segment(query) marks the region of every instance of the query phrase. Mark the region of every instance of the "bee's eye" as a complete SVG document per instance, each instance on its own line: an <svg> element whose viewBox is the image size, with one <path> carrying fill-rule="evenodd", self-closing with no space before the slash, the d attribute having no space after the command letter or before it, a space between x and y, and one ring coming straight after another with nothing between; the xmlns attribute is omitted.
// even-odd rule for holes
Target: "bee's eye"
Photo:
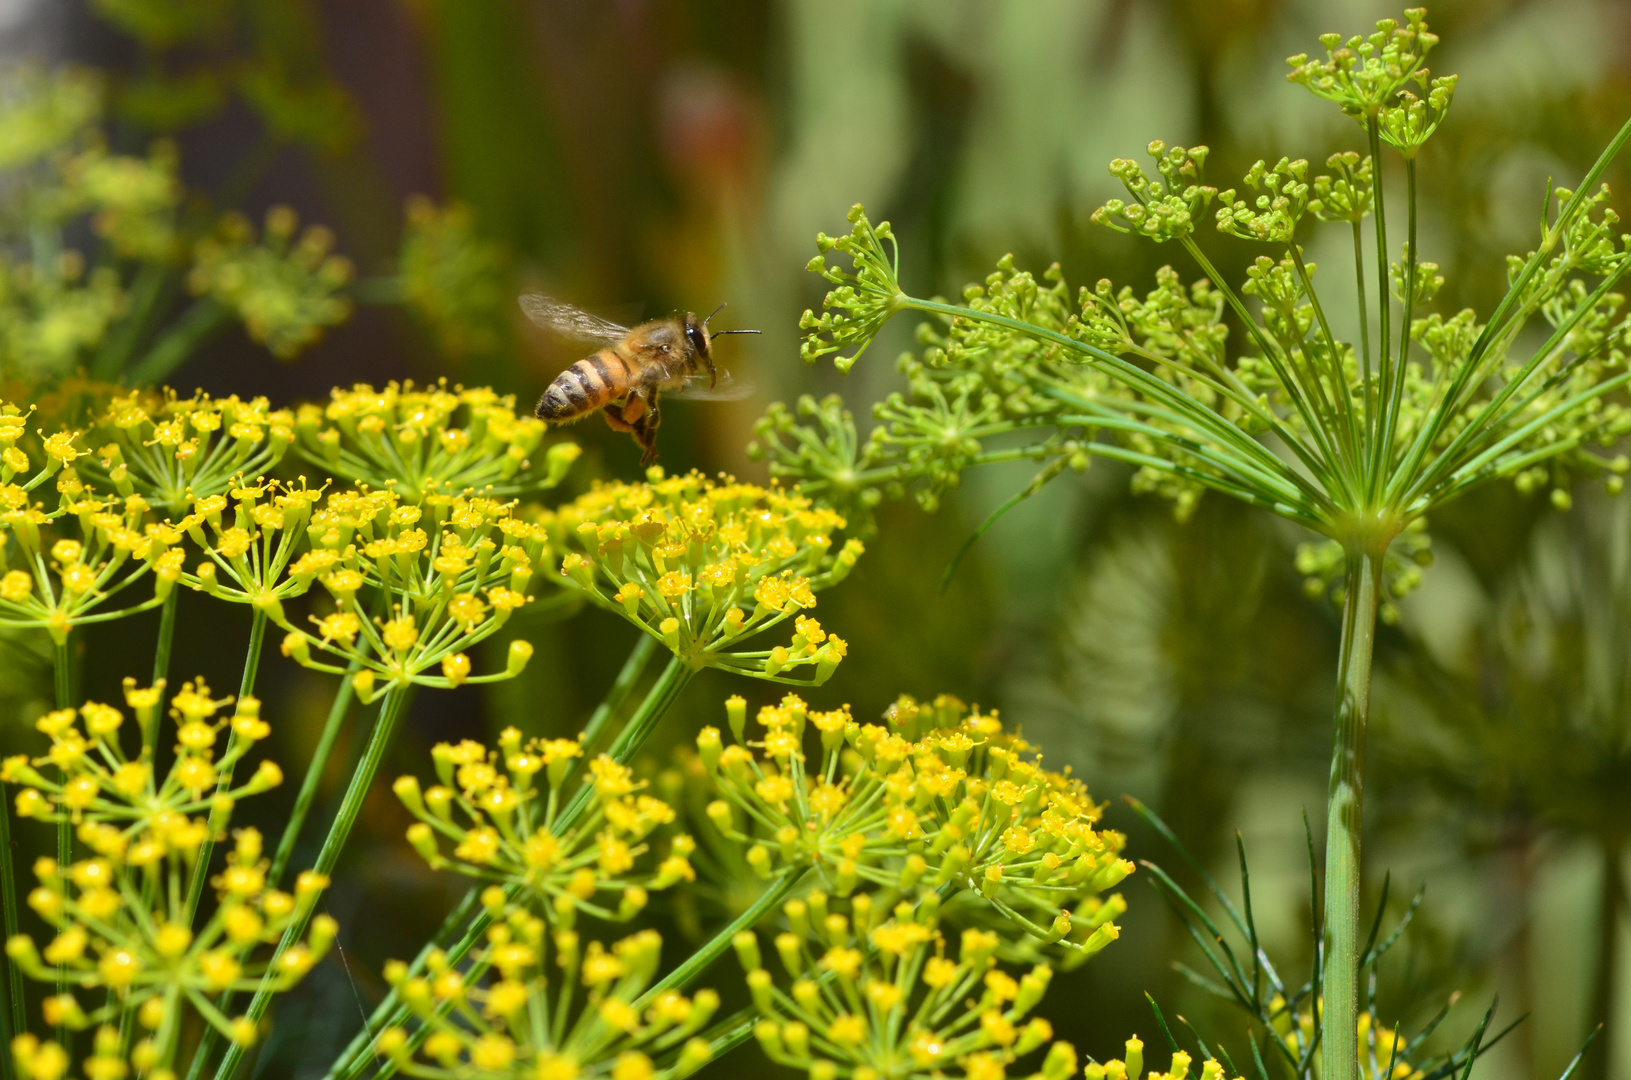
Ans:
<svg viewBox="0 0 1631 1080"><path fill-rule="evenodd" d="M689 343L697 352L707 354L707 343L700 326L687 324L685 331Z"/></svg>

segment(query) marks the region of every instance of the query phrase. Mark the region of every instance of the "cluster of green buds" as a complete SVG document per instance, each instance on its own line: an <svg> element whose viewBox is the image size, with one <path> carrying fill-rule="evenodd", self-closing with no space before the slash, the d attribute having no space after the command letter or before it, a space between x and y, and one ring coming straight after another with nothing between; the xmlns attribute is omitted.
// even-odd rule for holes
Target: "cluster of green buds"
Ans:
<svg viewBox="0 0 1631 1080"><path fill-rule="evenodd" d="M126 298L115 271L106 266L87 270L84 258L76 252L65 251L53 258L32 263L0 261L0 371L30 379L53 376L69 369L89 349L101 340L126 307Z"/></svg>
<svg viewBox="0 0 1631 1080"><path fill-rule="evenodd" d="M429 955L425 974L410 976L408 966L394 961L385 976L429 1034L418 1041L403 1027L386 1028L375 1047L405 1074L439 1080L680 1080L711 1060L716 1047L700 1034L719 1006L719 995L707 989L688 997L672 991L649 991L660 962L661 938L652 930L641 931L606 948L598 941L582 942L577 931L551 924L520 907L503 908L502 890L494 889L500 920L488 930L486 946L474 955L480 968L497 974L486 981L467 978L438 951Z"/></svg>
<svg viewBox="0 0 1631 1080"><path fill-rule="evenodd" d="M557 442L541 449L546 424L534 417L516 414L514 398L486 388L449 387L444 381L426 388L392 382L380 390L360 383L348 390L335 388L328 404L301 406L296 421L299 450L307 460L346 481L378 488L391 487L407 501L418 502L428 495L474 493L498 498L533 493L557 486L581 451L574 442Z"/></svg>
<svg viewBox="0 0 1631 1080"><path fill-rule="evenodd" d="M414 196L406 203L406 220L398 260L398 276L403 299L428 325L446 354L455 360L490 353L506 340L506 324L514 309L514 290L510 285L512 271L502 249L481 235L469 207L459 204L440 207L424 196Z"/></svg>
<svg viewBox="0 0 1631 1080"><path fill-rule="evenodd" d="M471 740L436 745L431 753L439 783L425 790L414 775L400 776L392 789L418 821L407 830L410 843L434 869L446 869L509 888L515 903L537 910L550 923L571 928L579 911L602 920L627 920L646 907L650 893L696 877L688 858L695 844L683 833L667 840L668 855L659 859L650 844L653 831L676 820L670 805L645 793L629 768L603 755L589 763L581 788L587 801L572 815L564 784L574 761L583 754L580 741L561 739L524 741L520 731L509 727L499 735L497 752ZM541 772L548 786L536 783ZM444 855L442 842L452 845Z"/></svg>
<svg viewBox="0 0 1631 1080"><path fill-rule="evenodd" d="M727 700L727 720L736 741L726 746L718 729L705 727L696 739L700 756L720 795L706 810L721 834L746 848L748 862L763 878L793 867L814 869L824 889L840 899L874 892L882 909L898 899L927 896L981 908L1079 963L1101 950L1120 934L1112 919L1127 909L1122 896L1100 897L1135 869L1121 854L1125 836L1096 827L1102 812L1078 779L1043 769L1024 741L1004 731L999 719L945 695L928 705L903 696L886 713L886 724L859 724L846 708L816 713L791 695L758 711L763 738L746 740L746 702L738 696ZM816 768L810 768L805 748L810 727L821 744Z"/></svg>
<svg viewBox="0 0 1631 1080"><path fill-rule="evenodd" d="M240 478L264 476L278 464L293 441L293 416L288 410L273 410L263 396L244 401L235 395L219 400L201 392L184 399L167 390L161 395L135 390L114 398L98 416L83 439L92 449L82 469L98 486L124 495L139 494L160 512L176 518L190 511L196 499L225 494Z"/></svg>
<svg viewBox="0 0 1631 1080"><path fill-rule="evenodd" d="M149 518L149 503L139 494L99 493L86 484L72 464L83 455L78 432L66 431L40 438L44 461L36 471L29 454L17 444L25 435L27 414L10 405L0 406L0 627L46 630L60 646L75 625L107 621L145 610L161 602L176 580L180 533ZM119 596L153 570L157 584L153 597L119 606ZM56 497L54 507L33 497L53 479Z"/></svg>
<svg viewBox="0 0 1631 1080"><path fill-rule="evenodd" d="M364 703L391 687L411 684L446 687L504 679L519 673L533 654L529 642L512 641L503 671L474 676L468 650L495 633L529 598L526 591L543 553L544 529L513 516L513 505L479 497L432 495L416 506L389 490L346 490L331 492L304 525L310 548L287 566L286 582L302 590L315 581L331 598L335 610L302 629L286 619L279 606L269 612L286 632L281 651L306 667L338 674L357 666L351 681ZM395 602L392 611L373 614L359 595L366 587Z"/></svg>
<svg viewBox="0 0 1631 1080"><path fill-rule="evenodd" d="M1166 1072L1144 1069L1144 1044L1136 1035L1127 1040L1123 1057L1100 1063L1094 1062L1087 1065L1084 1071L1086 1080L1223 1080L1228 1075L1222 1062L1210 1056L1204 1058L1198 1072L1191 1072L1195 1060L1187 1051L1173 1050L1169 1067Z"/></svg>
<svg viewBox="0 0 1631 1080"><path fill-rule="evenodd" d="M231 788L219 782L248 750L271 734L254 698L239 700L229 718L216 719L231 700L212 698L204 680L186 684L170 699L177 739L174 762L162 778L155 773L155 746L147 735L161 706L163 685L143 689L127 678L124 697L144 733L141 754L127 757L119 737L126 715L117 707L93 702L47 714L35 726L51 740L45 755L11 757L0 763L0 780L18 787L14 805L18 817L70 826L89 856L66 866L46 857L34 864L39 884L27 897L28 906L57 933L42 949L26 934L6 942L7 959L33 979L63 982L67 988L42 1003L46 1025L76 1030L100 1024L92 1063L110 1057L152 1077L173 1076L187 1015L195 1013L225 1037L243 1044L255 1041L255 1024L223 1016L210 997L265 985L274 993L289 989L312 968L331 944L337 927L327 915L313 919L306 941L280 952L274 963L253 959L254 952L279 941L288 925L309 917L328 881L310 871L300 875L291 895L271 886L259 832L242 829L221 873L213 879L219 904L202 926L195 925L197 878L208 871L199 857L207 842L224 836L238 801L281 784L281 769L264 759L249 779ZM49 1044L30 1043L13 1052L57 1057ZM233 733L224 754L215 755L222 727ZM130 1019L145 1033L135 1041Z"/></svg>
<svg viewBox="0 0 1631 1080"><path fill-rule="evenodd" d="M1017 978L997 965L998 934L973 928L962 931L954 958L940 929L940 896L931 890L916 902L900 901L891 911L864 892L848 899L846 915L825 892L816 891L783 906L787 929L772 940L783 972L781 980L763 965L758 935L745 930L733 941L760 1019L753 1033L770 1059L806 1071L815 1080L883 1080L887 1077L929 1075L983 1080L1001 1080L1017 1060L1049 1047L1036 1075L1041 1080L1066 1080L1076 1072L1076 1051L1066 1042L1053 1042L1049 1021L1029 1015L1042 999L1053 973L1043 962Z"/></svg>
<svg viewBox="0 0 1631 1080"><path fill-rule="evenodd" d="M538 518L556 550L565 552L560 567L564 581L598 604L620 614L695 667L714 667L757 678L808 685L825 681L844 657L848 645L805 613L816 606L816 592L845 578L864 549L859 540L834 541L846 519L797 492L687 474L668 478L655 466L644 483L601 483L576 500ZM791 643L757 651L740 648L749 639L790 620L794 624ZM808 670L807 678L789 674Z"/></svg>
<svg viewBox="0 0 1631 1080"><path fill-rule="evenodd" d="M262 235L257 239L253 224L237 213L223 216L214 235L197 242L187 284L194 294L204 296L241 317L250 337L281 358L290 358L319 339L327 328L343 321L350 315L351 302L342 292L354 276L350 260L331 253L334 235L324 226L310 226L300 233L298 215L289 207L275 206L267 212Z"/></svg>

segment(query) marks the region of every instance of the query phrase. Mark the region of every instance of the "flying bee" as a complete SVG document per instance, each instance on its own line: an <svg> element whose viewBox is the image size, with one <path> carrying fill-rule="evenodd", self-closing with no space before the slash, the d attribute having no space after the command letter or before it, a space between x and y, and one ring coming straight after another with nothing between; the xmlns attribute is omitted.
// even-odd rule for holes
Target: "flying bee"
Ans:
<svg viewBox="0 0 1631 1080"><path fill-rule="evenodd" d="M724 305L702 320L692 313L649 321L630 329L541 294L525 294L518 299L522 309L533 323L567 337L603 345L597 352L572 364L551 383L536 405L536 416L553 423L571 423L600 408L612 429L630 433L643 450L642 466L656 460L656 434L660 421L659 396L666 391L697 399L728 400L746 397L752 389L716 371L711 351L712 339L727 334L760 333L756 330L709 331L708 322Z"/></svg>

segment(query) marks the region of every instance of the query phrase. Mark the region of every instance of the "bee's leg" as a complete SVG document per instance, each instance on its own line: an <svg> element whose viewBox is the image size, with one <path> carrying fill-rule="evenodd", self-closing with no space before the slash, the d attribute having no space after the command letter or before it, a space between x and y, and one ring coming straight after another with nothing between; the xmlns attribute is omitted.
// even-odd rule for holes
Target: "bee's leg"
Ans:
<svg viewBox="0 0 1631 1080"><path fill-rule="evenodd" d="M655 394L653 394L648 406L642 409L642 413L634 422L633 436L644 450L641 461L642 466L649 466L657 459L656 439L657 429L660 423L660 417Z"/></svg>
<svg viewBox="0 0 1631 1080"><path fill-rule="evenodd" d="M632 433L636 428L625 418L624 411L627 405L613 402L603 408L602 413L608 425L615 431L626 433Z"/></svg>

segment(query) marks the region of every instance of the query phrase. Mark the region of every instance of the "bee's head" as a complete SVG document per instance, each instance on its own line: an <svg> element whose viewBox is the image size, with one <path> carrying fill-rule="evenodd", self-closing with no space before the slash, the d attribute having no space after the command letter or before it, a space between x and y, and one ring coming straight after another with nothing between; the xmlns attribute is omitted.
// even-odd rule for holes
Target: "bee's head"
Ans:
<svg viewBox="0 0 1631 1080"><path fill-rule="evenodd" d="M694 314L687 313L685 324L685 330L688 341L705 358L710 357L711 341L712 337L733 334L758 334L759 330L728 330L709 332L708 321L727 305L722 303L706 318L698 320Z"/></svg>

